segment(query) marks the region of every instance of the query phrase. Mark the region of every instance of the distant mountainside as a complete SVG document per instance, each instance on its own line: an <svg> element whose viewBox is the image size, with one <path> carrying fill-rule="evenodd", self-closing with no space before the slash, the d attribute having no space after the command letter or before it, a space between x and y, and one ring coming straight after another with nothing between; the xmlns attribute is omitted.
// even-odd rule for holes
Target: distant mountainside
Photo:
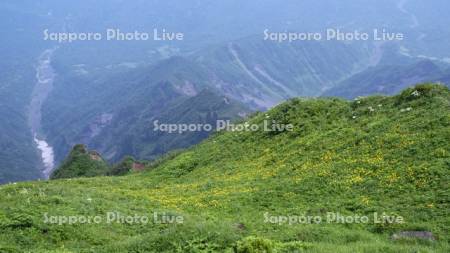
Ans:
<svg viewBox="0 0 450 253"><path fill-rule="evenodd" d="M31 63L26 63L25 56L28 52L19 53L13 58L9 52L0 48L0 53L3 57L0 61L0 184L11 182L38 179L41 175L39 169L41 165L35 146L28 122L28 106L32 87L35 81L34 69Z"/></svg>
<svg viewBox="0 0 450 253"><path fill-rule="evenodd" d="M320 253L373 252L449 252L448 215L449 206L447 189L450 164L450 90L443 86L426 84L409 88L394 97L372 96L353 101L331 98L307 99L292 99L265 113L259 113L246 122L260 126L258 131L222 132L183 152L160 161L143 172L120 177L105 177L21 183L0 186L0 250L7 252L35 251L39 252L62 251L129 252L316 252ZM263 131L264 121L293 125L293 130ZM101 217L94 223L67 224L62 217ZM127 224L125 217L148 217L146 224L131 219ZM408 237L408 234L428 235L426 239ZM350 222L358 217L367 217L367 222Z"/></svg>
<svg viewBox="0 0 450 253"><path fill-rule="evenodd" d="M98 147L107 154L109 159L115 160L121 158L125 155L131 155L141 159L151 159L173 150L186 148L201 141L214 132L199 131L180 133L171 133L155 130L155 125L157 121L161 124L208 124L215 126L217 120L227 120L234 121L245 117L250 111L243 105L224 96L220 96L213 92L208 90L201 90L197 95L183 99L178 98L179 101L170 101L158 100L165 107L156 109L148 107L141 111L141 108L126 107L116 115L117 118L112 120L110 124L106 125L99 134L88 143L94 147Z"/></svg>
<svg viewBox="0 0 450 253"><path fill-rule="evenodd" d="M238 119L254 110L264 110L294 96L309 96L318 95L324 89L333 85L372 65L376 65L381 59L382 53L370 43L353 44L349 45L331 42L301 43L295 45L264 41L259 37L250 37L246 39L208 48L183 57L171 57L149 66L142 66L113 73L106 69L102 71L98 69L80 73L79 66L69 67L65 65L56 56L54 69L58 74L53 92L43 106L43 128L50 144L55 147L57 160L60 161L75 143L84 143L103 154L108 160L117 161L126 155L132 155L139 159L150 159L174 149L184 148L196 143L206 137L205 133L168 134L152 132L152 121L159 120L163 123L204 123L206 115L210 113L216 114L218 119L229 120Z"/></svg>
<svg viewBox="0 0 450 253"><path fill-rule="evenodd" d="M86 143L90 148L100 151L108 160L117 161L127 155L149 159L174 149L185 148L200 141L207 136L204 132L181 135L154 131L154 121L159 120L161 124L204 123L208 114L217 114L217 119L230 120L241 118L251 111L241 103L222 95L212 88L208 88L207 80L204 70L182 57L173 57L151 67L143 67L132 71L127 74L118 73L105 79L94 79L90 82L83 76L64 74L67 78L57 80L55 89L44 107L44 126L50 143L55 146L57 151L56 155L59 160L63 158L71 147L77 143Z"/></svg>
<svg viewBox="0 0 450 253"><path fill-rule="evenodd" d="M0 184L18 181L33 180L41 177L41 172L42 164L38 153L29 127L28 114L31 94L36 80L35 63L39 55L42 45L42 41L33 41L33 31L37 31L41 29L43 19L37 16L30 16L23 12L8 7L15 4L10 1L5 1L0 4L0 29L2 34L0 37L0 90Z"/></svg>
<svg viewBox="0 0 450 253"><path fill-rule="evenodd" d="M193 59L209 73L210 83L225 94L245 103L254 108L267 109L291 97L300 96L317 96L325 89L334 86L341 81L371 66L379 64L383 56L383 50L371 43L352 43L307 41L295 43L279 43L271 41L264 41L262 37L254 36L203 50L194 55Z"/></svg>
<svg viewBox="0 0 450 253"><path fill-rule="evenodd" d="M441 82L448 86L450 85L450 68L446 70L443 75L433 81L437 82Z"/></svg>
<svg viewBox="0 0 450 253"><path fill-rule="evenodd" d="M441 81L450 86L448 75L439 67L430 60L425 60L409 65L401 65L397 66L387 65L373 67L355 75L337 85L329 90L325 91L321 96L337 96L351 99L360 96L367 96L375 94L379 94L390 95L395 94L404 89L418 83L436 81Z"/></svg>

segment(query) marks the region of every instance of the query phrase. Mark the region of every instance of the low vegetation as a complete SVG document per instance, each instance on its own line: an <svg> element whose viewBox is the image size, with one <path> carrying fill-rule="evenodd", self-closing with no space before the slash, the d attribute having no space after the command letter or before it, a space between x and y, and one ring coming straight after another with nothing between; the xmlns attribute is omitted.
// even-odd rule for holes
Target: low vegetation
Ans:
<svg viewBox="0 0 450 253"><path fill-rule="evenodd" d="M0 252L237 252L241 253L272 252L449 252L449 200L448 191L450 168L450 91L442 85L424 84L406 90L394 97L374 96L348 101L333 98L313 99L293 99L265 113L258 113L246 123L262 125L266 121L294 125L294 131L220 132L191 149L168 156L139 173L133 173L118 177L100 177L56 180L3 185L0 189ZM396 239L392 236L403 231L424 231L432 233L433 239L411 237ZM331 213L347 217L368 216L369 222L352 222L326 221ZM304 222L299 218L309 216L323 218ZM374 215L382 216L383 222L374 222ZM91 222L81 222L80 217L92 218ZM73 224L64 221L63 217L72 217ZM148 217L148 222L143 222L142 217Z"/></svg>

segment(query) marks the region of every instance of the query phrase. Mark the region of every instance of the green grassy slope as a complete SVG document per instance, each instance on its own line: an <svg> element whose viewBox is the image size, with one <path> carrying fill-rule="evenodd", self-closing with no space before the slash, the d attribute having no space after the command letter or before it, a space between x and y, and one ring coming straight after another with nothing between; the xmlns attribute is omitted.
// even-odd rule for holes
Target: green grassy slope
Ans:
<svg viewBox="0 0 450 253"><path fill-rule="evenodd" d="M291 100L264 114L258 114L249 122L259 124L266 119L294 125L294 132L231 132L219 133L191 149L161 161L144 172L121 177L105 177L35 182L6 185L0 187L0 252L283 252L446 252L450 251L448 231L450 148L450 91L445 87L433 85L422 85L406 90L394 97L371 97L349 102L338 99ZM374 224L372 217L368 223L352 224L325 223L327 212L337 212L343 215L366 215L370 217L376 212L404 218L404 223ZM45 217L62 216L99 216L104 218L99 223L63 225L45 223ZM267 221L266 217L304 215L324 217L324 222L317 224L275 224ZM107 212L119 212L123 215L149 216L149 224L134 224L106 223ZM431 231L436 241L409 239L395 241L389 238L393 233L410 230ZM182 223L160 224L153 221L153 212L158 212L160 222L162 214L184 218Z"/></svg>

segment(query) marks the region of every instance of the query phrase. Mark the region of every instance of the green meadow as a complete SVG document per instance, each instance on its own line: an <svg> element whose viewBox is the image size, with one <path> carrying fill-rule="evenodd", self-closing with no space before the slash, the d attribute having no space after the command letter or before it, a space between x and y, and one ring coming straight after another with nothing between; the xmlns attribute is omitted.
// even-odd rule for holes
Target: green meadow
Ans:
<svg viewBox="0 0 450 253"><path fill-rule="evenodd" d="M262 127L267 122L294 126L292 131L284 129L277 131L222 131L190 149L167 155L149 163L144 171L127 173L123 176L102 176L19 183L0 186L0 252L221 252L252 253L309 252L313 253L344 252L390 253L435 252L449 252L450 200L449 189L450 173L450 91L441 85L423 84L406 90L395 96L370 96L350 101L334 98L292 99L264 113L255 113L245 124L256 124ZM401 237L392 238L405 231L418 231L431 232L433 238Z"/></svg>

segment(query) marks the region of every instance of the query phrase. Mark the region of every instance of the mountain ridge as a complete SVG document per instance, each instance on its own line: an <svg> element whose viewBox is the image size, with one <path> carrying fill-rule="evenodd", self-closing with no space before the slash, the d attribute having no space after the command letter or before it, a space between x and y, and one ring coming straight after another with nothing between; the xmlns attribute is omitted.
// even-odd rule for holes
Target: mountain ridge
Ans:
<svg viewBox="0 0 450 253"><path fill-rule="evenodd" d="M335 87L324 92L321 96L332 96L343 97L348 99L352 99L361 96L365 96L377 94L392 95L397 93L413 84L429 81L436 81L440 80L445 76L445 72L440 67L430 60L423 60L410 64L397 66L387 65L379 66L370 68L347 79L342 82Z"/></svg>

